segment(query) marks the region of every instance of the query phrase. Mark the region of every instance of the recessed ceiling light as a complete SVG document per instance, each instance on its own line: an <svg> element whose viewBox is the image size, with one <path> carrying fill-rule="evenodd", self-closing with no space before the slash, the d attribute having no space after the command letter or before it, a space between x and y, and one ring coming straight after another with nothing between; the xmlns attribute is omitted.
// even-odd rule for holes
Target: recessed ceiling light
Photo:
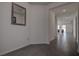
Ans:
<svg viewBox="0 0 79 59"><path fill-rule="evenodd" d="M63 9L62 12L66 12L66 9Z"/></svg>

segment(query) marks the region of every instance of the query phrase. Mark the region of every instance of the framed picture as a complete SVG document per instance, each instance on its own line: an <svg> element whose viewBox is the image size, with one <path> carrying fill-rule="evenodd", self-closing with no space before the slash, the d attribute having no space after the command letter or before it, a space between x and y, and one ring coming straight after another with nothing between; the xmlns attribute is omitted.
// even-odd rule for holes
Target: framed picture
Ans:
<svg viewBox="0 0 79 59"><path fill-rule="evenodd" d="M26 24L26 8L23 7L17 4L13 3L12 4L12 13L11 20L11 24L17 25L21 25L25 26Z"/></svg>

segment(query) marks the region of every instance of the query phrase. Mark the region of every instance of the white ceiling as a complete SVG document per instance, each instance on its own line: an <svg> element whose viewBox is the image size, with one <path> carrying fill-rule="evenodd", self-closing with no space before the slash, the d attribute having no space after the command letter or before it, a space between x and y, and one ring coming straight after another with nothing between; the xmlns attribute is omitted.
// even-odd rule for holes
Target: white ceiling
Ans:
<svg viewBox="0 0 79 59"><path fill-rule="evenodd" d="M57 17L57 22L59 25L64 24L72 24L72 23L74 19L74 15L72 14L71 14L67 16L66 15L59 17Z"/></svg>
<svg viewBox="0 0 79 59"><path fill-rule="evenodd" d="M29 2L27 3L34 4L43 5L47 5L51 3L54 3L52 2Z"/></svg>
<svg viewBox="0 0 79 59"><path fill-rule="evenodd" d="M54 8L54 12L55 12L57 16L61 16L62 15L67 14L67 15L76 11L77 9L77 3L70 3L72 4L62 5L62 6L55 9ZM67 11L63 12L64 8L66 10Z"/></svg>

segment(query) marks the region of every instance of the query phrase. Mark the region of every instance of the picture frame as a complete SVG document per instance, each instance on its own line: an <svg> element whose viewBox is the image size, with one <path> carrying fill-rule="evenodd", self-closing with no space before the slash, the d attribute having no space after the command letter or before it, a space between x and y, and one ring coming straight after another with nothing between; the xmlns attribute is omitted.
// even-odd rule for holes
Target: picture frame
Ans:
<svg viewBox="0 0 79 59"><path fill-rule="evenodd" d="M24 8L24 7L19 5L15 3L12 3L12 10L11 14L12 12L11 19L11 24L16 25L21 25L25 26L26 24L26 8Z"/></svg>

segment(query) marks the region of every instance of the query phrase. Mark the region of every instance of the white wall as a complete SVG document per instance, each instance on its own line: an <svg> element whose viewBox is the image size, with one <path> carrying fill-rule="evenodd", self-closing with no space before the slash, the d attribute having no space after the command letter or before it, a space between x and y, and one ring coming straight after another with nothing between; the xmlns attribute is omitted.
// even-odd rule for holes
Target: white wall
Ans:
<svg viewBox="0 0 79 59"><path fill-rule="evenodd" d="M31 24L30 22L31 26L31 29L30 27L31 35L30 37L31 41L30 39L31 44L37 44L44 43L48 43L48 18L47 9L45 5L32 5L31 8Z"/></svg>
<svg viewBox="0 0 79 59"><path fill-rule="evenodd" d="M30 5L27 3L16 3L23 6L27 8L25 9L29 12L25 12L27 13L26 18L27 22L26 20L26 26L12 25L11 22L11 3L9 2L6 3L6 2L3 3L2 1L0 4L0 13L1 11L0 16L1 16L0 19L0 23L1 21L0 25L0 29L1 27L0 32L1 32L0 35L0 43L1 41L0 46L0 54L3 54L11 51L22 47L25 46L29 45L29 34L30 36L29 31L29 27L30 13L30 7L29 9Z"/></svg>
<svg viewBox="0 0 79 59"><path fill-rule="evenodd" d="M32 5L28 3L20 2L18 2L16 3L22 6L26 7L26 26L12 25L11 22L11 3L10 2L6 3L7 2L1 2L0 5L0 29L1 27L0 32L0 55L1 55L14 50L20 48L21 48L30 44L42 44L40 43L45 44L43 43L48 44L48 15L47 6L43 5Z"/></svg>
<svg viewBox="0 0 79 59"><path fill-rule="evenodd" d="M55 39L56 39L56 24L55 17L55 13L51 10L50 9L49 13L48 26L49 26L48 29L49 27L48 32L49 32L48 35L48 40L51 41Z"/></svg>
<svg viewBox="0 0 79 59"><path fill-rule="evenodd" d="M1 47L2 49L2 25L1 27L2 23L2 7L1 9L2 4L0 2L0 53L2 51Z"/></svg>
<svg viewBox="0 0 79 59"><path fill-rule="evenodd" d="M75 40L76 38L76 29L77 31L76 26L77 28L76 23L77 17L75 15L73 22L73 33Z"/></svg>

